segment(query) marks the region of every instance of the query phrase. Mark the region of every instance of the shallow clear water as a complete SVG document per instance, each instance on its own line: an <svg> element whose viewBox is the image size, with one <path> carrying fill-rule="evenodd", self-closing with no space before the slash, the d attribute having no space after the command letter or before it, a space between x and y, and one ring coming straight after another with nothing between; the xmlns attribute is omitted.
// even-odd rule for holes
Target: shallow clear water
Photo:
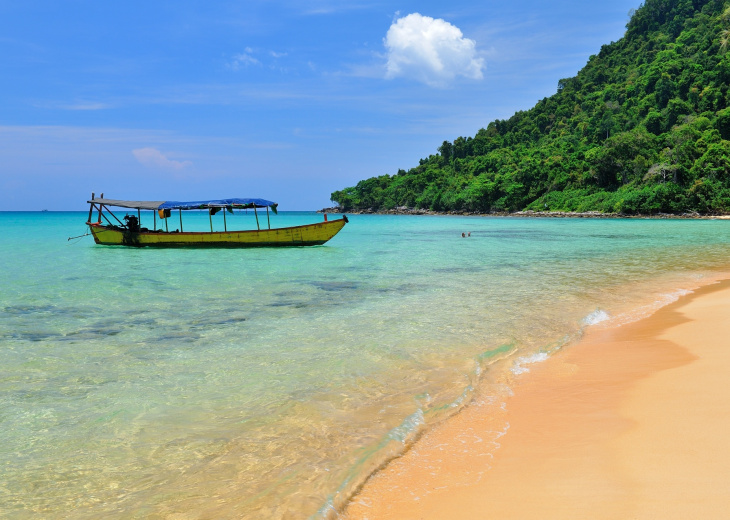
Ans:
<svg viewBox="0 0 730 520"><path fill-rule="evenodd" d="M38 213L0 213L0 516L15 518L102 518L304 518L326 516L384 459L398 452L418 430L459 408L481 376L494 376L494 359L524 360L511 368L518 374L529 356L549 352L577 337L585 326L605 320L629 321L720 275L730 262L730 221L591 220L390 216L352 216L343 231L324 247L226 250L162 250L96 246L90 237L67 241L67 237L85 233L86 213ZM284 213L270 218L277 227L322 220L315 213ZM185 214L185 231L209 227L208 215ZM256 226L252 215L227 216L228 229Z"/></svg>

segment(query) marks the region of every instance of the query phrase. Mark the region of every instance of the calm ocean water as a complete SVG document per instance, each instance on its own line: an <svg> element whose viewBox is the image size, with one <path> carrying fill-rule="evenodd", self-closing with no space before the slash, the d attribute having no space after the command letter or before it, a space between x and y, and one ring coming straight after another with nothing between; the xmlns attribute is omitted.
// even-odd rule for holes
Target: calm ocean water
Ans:
<svg viewBox="0 0 730 520"><path fill-rule="evenodd" d="M0 518L317 518L329 516L376 466L400 451L420 431L467 403L474 387L488 379L516 377L525 367L579 336L586 325L633 320L726 273L730 262L730 221L590 220L397 216L352 216L343 231L324 247L240 250L153 250L96 246L90 237L67 241L67 237L84 234L86 213L0 213ZM284 213L271 219L276 227L322 220L315 213ZM185 231L208 226L208 215L185 215ZM255 226L252 215L228 216L228 228Z"/></svg>

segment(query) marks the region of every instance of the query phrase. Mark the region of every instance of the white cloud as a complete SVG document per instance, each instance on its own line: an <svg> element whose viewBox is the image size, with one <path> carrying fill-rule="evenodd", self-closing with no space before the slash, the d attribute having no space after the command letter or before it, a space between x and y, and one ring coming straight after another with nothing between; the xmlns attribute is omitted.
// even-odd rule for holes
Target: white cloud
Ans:
<svg viewBox="0 0 730 520"><path fill-rule="evenodd" d="M243 67L256 66L265 66L259 58L255 56L263 56L265 61L265 57L271 57L276 61L289 55L285 52L269 51L264 51L260 49L254 49L250 47L246 47L243 52L233 56L227 67L232 70L237 71ZM277 68L271 65L270 64L268 68Z"/></svg>
<svg viewBox="0 0 730 520"><path fill-rule="evenodd" d="M252 55L254 51L250 47L246 47L244 52L233 56L232 62L227 66L234 70L238 70L242 66L257 65L261 65L260 61Z"/></svg>
<svg viewBox="0 0 730 520"><path fill-rule="evenodd" d="M157 148L148 147L133 150L132 153L139 162L143 165L155 169L170 170L179 171L193 165L191 161L178 161L169 159L161 152Z"/></svg>
<svg viewBox="0 0 730 520"><path fill-rule="evenodd" d="M416 13L412 13L395 21L390 27L384 40L387 53L386 78L407 77L420 81L432 86L443 87L459 76L475 79L483 79L484 59L477 55L475 41L464 37L460 29L442 19L436 19Z"/></svg>

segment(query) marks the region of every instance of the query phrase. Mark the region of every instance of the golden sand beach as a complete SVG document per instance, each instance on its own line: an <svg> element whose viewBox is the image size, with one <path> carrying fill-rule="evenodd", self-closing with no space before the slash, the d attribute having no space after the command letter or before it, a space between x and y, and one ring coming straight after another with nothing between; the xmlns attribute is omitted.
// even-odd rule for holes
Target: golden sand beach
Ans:
<svg viewBox="0 0 730 520"><path fill-rule="evenodd" d="M512 392L501 407L489 406L478 396L473 405L429 431L407 453L376 474L352 500L343 517L349 520L466 519L723 519L730 518L730 279L700 289L640 321L612 329L589 331L581 340L508 382Z"/></svg>

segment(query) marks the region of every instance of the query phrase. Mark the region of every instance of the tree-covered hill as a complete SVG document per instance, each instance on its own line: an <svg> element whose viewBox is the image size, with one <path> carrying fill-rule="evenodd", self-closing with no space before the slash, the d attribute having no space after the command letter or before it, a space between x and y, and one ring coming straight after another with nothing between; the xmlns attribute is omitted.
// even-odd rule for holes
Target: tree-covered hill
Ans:
<svg viewBox="0 0 730 520"><path fill-rule="evenodd" d="M631 16L624 38L601 48L575 77L559 80L557 94L538 102L531 110L518 112L508 120L494 120L472 137L460 137L452 142L444 141L438 151L408 171L368 179L330 195L345 210L386 210L402 206L440 211L491 212L538 210L641 214L698 212L730 213L730 5L723 0L648 0Z"/></svg>

